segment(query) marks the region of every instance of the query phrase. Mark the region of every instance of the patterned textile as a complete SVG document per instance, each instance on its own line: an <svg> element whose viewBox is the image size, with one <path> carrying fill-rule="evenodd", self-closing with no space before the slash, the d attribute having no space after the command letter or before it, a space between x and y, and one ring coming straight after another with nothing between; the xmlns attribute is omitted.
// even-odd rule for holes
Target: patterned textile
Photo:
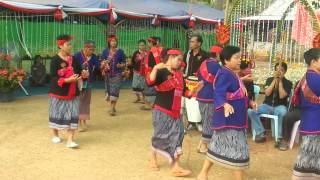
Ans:
<svg viewBox="0 0 320 180"><path fill-rule="evenodd" d="M159 110L155 109L153 111L153 122L154 134L152 138L152 147L154 151L162 155L168 159L171 164L175 158L176 159L178 155L182 154L182 144L184 137L184 128L183 121L180 119L173 119L172 117L165 113Z"/></svg>
<svg viewBox="0 0 320 180"><path fill-rule="evenodd" d="M209 144L207 156L209 160L217 164L219 164L227 168L234 169L244 169L248 168L249 164L249 153L246 134L246 130L226 129L221 129L223 130L214 131L210 144Z"/></svg>
<svg viewBox="0 0 320 180"><path fill-rule="evenodd" d="M213 103L207 103L199 101L199 107L201 116L201 120L203 124L202 137L202 141L210 143L209 142L212 136L213 132L212 128L211 127L211 123L214 111L214 108Z"/></svg>
<svg viewBox="0 0 320 180"><path fill-rule="evenodd" d="M49 100L49 127L53 129L78 129L79 111L79 98L76 98L72 100L63 100L52 97L50 97Z"/></svg>
<svg viewBox="0 0 320 180"><path fill-rule="evenodd" d="M113 77L109 77L108 74L105 78L106 95L109 96L111 101L117 101L117 100L119 97L120 89L122 78L122 77L123 76L119 75Z"/></svg>
<svg viewBox="0 0 320 180"><path fill-rule="evenodd" d="M306 136L302 136L302 142L300 146L300 151L297 158L297 161L294 168L293 175L293 179L296 180L313 180L320 179L320 135L304 135Z"/></svg>
<svg viewBox="0 0 320 180"><path fill-rule="evenodd" d="M142 92L144 89L146 85L144 84L146 84L145 79L145 77L136 72L134 72L133 76L132 87L134 92Z"/></svg>

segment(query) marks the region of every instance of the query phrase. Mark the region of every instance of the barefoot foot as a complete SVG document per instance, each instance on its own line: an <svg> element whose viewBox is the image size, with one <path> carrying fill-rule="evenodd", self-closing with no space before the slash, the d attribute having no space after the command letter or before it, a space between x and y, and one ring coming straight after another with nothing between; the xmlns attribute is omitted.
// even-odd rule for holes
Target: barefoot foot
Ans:
<svg viewBox="0 0 320 180"><path fill-rule="evenodd" d="M177 177L183 177L191 175L191 171L189 170L184 169L180 167L176 168L173 168L171 171L172 176Z"/></svg>
<svg viewBox="0 0 320 180"><path fill-rule="evenodd" d="M207 145L208 144L202 143L201 140L197 148L197 152L202 154L206 154L208 150Z"/></svg>
<svg viewBox="0 0 320 180"><path fill-rule="evenodd" d="M149 160L148 163L148 168L153 171L159 171L160 169L157 163L153 161Z"/></svg>

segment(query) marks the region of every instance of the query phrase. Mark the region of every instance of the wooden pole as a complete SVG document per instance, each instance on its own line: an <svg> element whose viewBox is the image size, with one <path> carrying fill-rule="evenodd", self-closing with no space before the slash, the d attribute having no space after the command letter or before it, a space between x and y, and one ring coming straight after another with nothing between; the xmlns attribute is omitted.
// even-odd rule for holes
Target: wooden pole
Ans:
<svg viewBox="0 0 320 180"><path fill-rule="evenodd" d="M215 2L217 9L222 10L224 9L224 0L215 0L216 4Z"/></svg>

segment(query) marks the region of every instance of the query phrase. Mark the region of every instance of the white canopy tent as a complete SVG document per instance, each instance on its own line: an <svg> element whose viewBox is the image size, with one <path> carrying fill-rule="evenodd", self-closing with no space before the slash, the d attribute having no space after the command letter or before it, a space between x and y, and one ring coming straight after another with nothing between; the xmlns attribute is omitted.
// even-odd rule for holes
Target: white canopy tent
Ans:
<svg viewBox="0 0 320 180"><path fill-rule="evenodd" d="M266 9L261 13L259 15L241 18L241 20L248 20L246 21L253 20L268 20L272 21L272 20L276 21L277 20L281 20L282 17L285 12L294 1L295 0L277 0ZM296 11L296 6L292 7L287 15L286 20L294 20Z"/></svg>

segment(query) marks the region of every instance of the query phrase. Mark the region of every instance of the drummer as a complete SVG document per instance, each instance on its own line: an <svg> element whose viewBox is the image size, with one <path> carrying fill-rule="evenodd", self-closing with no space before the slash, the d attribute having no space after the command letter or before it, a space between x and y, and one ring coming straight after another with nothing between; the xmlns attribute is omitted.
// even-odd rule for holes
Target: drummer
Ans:
<svg viewBox="0 0 320 180"><path fill-rule="evenodd" d="M201 49L203 41L202 37L199 35L195 35L197 34L193 35L192 35L189 41L189 46L190 50L184 55L184 62L186 65L185 71L184 72L184 76L187 77L191 76L195 76L196 72L198 72L199 69L202 62L207 59L209 58L209 54L205 51ZM189 123L188 129L192 129L195 127L192 125L196 125L198 130L201 131L202 131L201 119L199 123ZM183 109L184 116L185 118L186 113L186 109L184 108ZM184 107L185 107L185 103L183 100L183 107Z"/></svg>

